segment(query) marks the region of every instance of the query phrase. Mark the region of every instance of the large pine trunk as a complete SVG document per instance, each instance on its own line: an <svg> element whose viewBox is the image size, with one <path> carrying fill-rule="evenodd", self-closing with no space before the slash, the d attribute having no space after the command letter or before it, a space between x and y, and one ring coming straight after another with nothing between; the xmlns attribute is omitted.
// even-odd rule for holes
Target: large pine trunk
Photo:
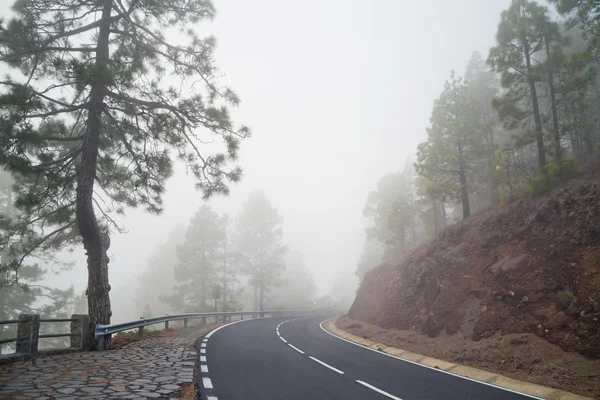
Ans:
<svg viewBox="0 0 600 400"><path fill-rule="evenodd" d="M100 138L101 122L105 93L106 89L104 80L109 58L109 44L110 20L112 5L112 0L104 0L96 54L96 74L92 84L86 131L82 146L81 161L77 171L76 208L76 215L77 223L87 257L88 277L88 284L87 293L89 314L92 325L101 324L109 324L112 314L109 294L110 288L108 277L108 259L94 211L93 192ZM110 347L111 341L110 334L104 338L104 348Z"/></svg>
<svg viewBox="0 0 600 400"><path fill-rule="evenodd" d="M546 162L543 134L536 87L532 71L530 56L529 51L529 46L527 40L523 40L525 53L525 57L527 69L527 77L530 88L530 96L531 96L534 119L535 135L538 153L538 161L540 172L543 172Z"/></svg>
<svg viewBox="0 0 600 400"><path fill-rule="evenodd" d="M551 107L552 117L552 126L554 139L555 153L556 160L560 160L562 156L562 149L560 141L560 134L559 130L557 109L556 100L556 92L555 88L552 68L550 64L551 57L548 39L546 36L545 40L545 44L548 63L548 81L550 92Z"/></svg>

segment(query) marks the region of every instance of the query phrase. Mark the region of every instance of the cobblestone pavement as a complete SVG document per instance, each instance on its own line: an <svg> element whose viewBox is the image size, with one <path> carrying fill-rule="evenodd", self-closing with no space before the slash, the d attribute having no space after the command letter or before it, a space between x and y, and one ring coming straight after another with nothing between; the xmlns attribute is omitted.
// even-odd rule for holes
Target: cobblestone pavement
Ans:
<svg viewBox="0 0 600 400"><path fill-rule="evenodd" d="M119 350L100 352L89 352L43 357L17 362L0 367L0 399L22 400L35 399L39 400L62 399L66 400L81 399L142 399L149 398L166 399L179 397L185 384L192 383L195 357L196 352L193 346L196 338L190 337L152 339L133 343Z"/></svg>

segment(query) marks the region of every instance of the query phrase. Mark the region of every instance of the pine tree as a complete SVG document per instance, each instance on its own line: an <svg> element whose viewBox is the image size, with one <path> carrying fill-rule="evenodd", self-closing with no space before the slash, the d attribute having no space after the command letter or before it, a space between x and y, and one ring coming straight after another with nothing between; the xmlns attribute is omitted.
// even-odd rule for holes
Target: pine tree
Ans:
<svg viewBox="0 0 600 400"><path fill-rule="evenodd" d="M364 243L362 253L356 268L355 273L361 283L365 274L372 269L380 265L382 261L383 250L379 244L373 241L367 239Z"/></svg>
<svg viewBox="0 0 600 400"><path fill-rule="evenodd" d="M524 130L529 127L531 116L533 116L533 137L536 143L537 149L538 169L543 172L546 161L546 150L544 144L544 136L536 82L540 80L538 66L534 64L534 58L544 47L546 9L529 0L513 0L509 8L502 13L496 37L497 45L490 50L488 62L496 72L501 73L501 85L505 90L503 96L495 101L495 105L501 117L510 129L520 125Z"/></svg>
<svg viewBox="0 0 600 400"><path fill-rule="evenodd" d="M282 243L283 230L281 216L263 192L253 192L244 204L235 221L236 231L236 247L239 254L239 261L241 265L241 271L248 276L250 285L254 290L254 309L260 311L264 310L265 297L273 287L282 285L281 274L285 267L283 257L287 249Z"/></svg>
<svg viewBox="0 0 600 400"><path fill-rule="evenodd" d="M225 229L222 218L207 205L202 205L191 221L186 231L184 243L177 248L178 264L175 269L175 278L178 283L173 288L173 294L169 296L164 296L163 300L170 304L173 310L179 312L204 312L213 310L212 301L212 287L217 285L220 281L219 272L222 260L222 246Z"/></svg>
<svg viewBox="0 0 600 400"><path fill-rule="evenodd" d="M139 286L135 298L135 303L140 307L146 304L159 315L163 315L173 311L171 307L160 299L173 295L176 282L175 277L175 271L179 263L178 258L177 248L185 242L186 227L182 225L176 225L169 233L167 238L164 242L157 245L155 249L149 256L144 270L140 275L138 279ZM142 312L141 308L138 308L138 312Z"/></svg>
<svg viewBox="0 0 600 400"><path fill-rule="evenodd" d="M417 161L415 165L419 174L431 180L437 191L447 197L459 200L462 205L462 215L463 219L470 216L469 192L473 190L473 184L481 179L480 169L477 165L485 154L486 150L485 140L486 136L486 127L481 118L482 113L476 100L470 95L464 82L452 74L450 80L446 82L443 92L435 102L431 115L427 141L419 145Z"/></svg>
<svg viewBox="0 0 600 400"><path fill-rule="evenodd" d="M118 229L110 216L111 212L122 212L125 207L144 207L151 212L161 212L165 181L172 173L174 156L186 164L207 196L228 192L227 183L240 179L241 169L228 167L228 160L236 158L239 141L249 135L247 128L234 129L227 105L237 105L239 101L235 93L217 83L218 72L213 63L214 37L200 38L191 27L214 16L215 10L210 0L108 0L69 2L58 0L16 1L13 6L15 17L0 26L0 61L20 71L0 82L4 90L0 97L0 166L20 176L16 205L28 215L30 224L44 224L48 233L32 242L38 245L51 242L54 247L82 242L87 255L89 276L87 294L92 323L109 324L111 315L106 249L109 245L109 228ZM227 148L223 153L209 155L202 143L215 137ZM111 345L108 336L104 344Z"/></svg>
<svg viewBox="0 0 600 400"><path fill-rule="evenodd" d="M281 285L273 290L271 295L272 299L268 308L276 309L293 310L306 310L312 308L316 293L316 286L312 275L305 263L301 253L291 251L286 254L285 261L285 269L282 273L281 281Z"/></svg>
<svg viewBox="0 0 600 400"><path fill-rule="evenodd" d="M465 82L468 92L478 103L481 113L482 122L486 131L486 150L484 156L486 169L485 173L489 202L489 206L497 207L499 204L498 187L498 183L494 173L495 168L494 164L498 142L497 138L498 132L496 125L498 118L492 107L492 101L499 91L499 83L495 73L486 68L485 61L480 54L476 52L472 56L467 66L465 74Z"/></svg>

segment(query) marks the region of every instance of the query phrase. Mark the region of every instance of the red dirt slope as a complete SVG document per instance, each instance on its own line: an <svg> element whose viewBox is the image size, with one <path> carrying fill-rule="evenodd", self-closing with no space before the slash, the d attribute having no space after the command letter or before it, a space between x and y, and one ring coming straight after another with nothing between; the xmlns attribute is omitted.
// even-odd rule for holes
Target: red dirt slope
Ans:
<svg viewBox="0 0 600 400"><path fill-rule="evenodd" d="M414 330L435 337L441 334L452 335L456 334L475 341L491 336L498 331L502 333L533 333L567 351L574 351L591 358L600 358L600 205L600 162L587 167L583 174L557 190L538 199L515 201L504 207L480 213L445 230L437 239L398 262L385 264L371 271L366 275L349 312L349 317L390 329Z"/></svg>

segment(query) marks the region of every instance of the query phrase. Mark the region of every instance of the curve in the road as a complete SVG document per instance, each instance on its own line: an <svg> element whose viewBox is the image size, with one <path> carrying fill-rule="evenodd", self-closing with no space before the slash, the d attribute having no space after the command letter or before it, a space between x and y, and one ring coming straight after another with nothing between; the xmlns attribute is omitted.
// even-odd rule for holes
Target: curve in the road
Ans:
<svg viewBox="0 0 600 400"><path fill-rule="evenodd" d="M201 398L205 400L238 400L304 399L327 400L331 399L456 400L530 400L535 398L488 384L418 364L347 341L324 330L320 323L326 318L313 316L286 320L279 318L265 318L235 322L221 327L206 335L197 345L199 353L198 381L201 385ZM233 328L220 331L240 322L245 322Z"/></svg>

